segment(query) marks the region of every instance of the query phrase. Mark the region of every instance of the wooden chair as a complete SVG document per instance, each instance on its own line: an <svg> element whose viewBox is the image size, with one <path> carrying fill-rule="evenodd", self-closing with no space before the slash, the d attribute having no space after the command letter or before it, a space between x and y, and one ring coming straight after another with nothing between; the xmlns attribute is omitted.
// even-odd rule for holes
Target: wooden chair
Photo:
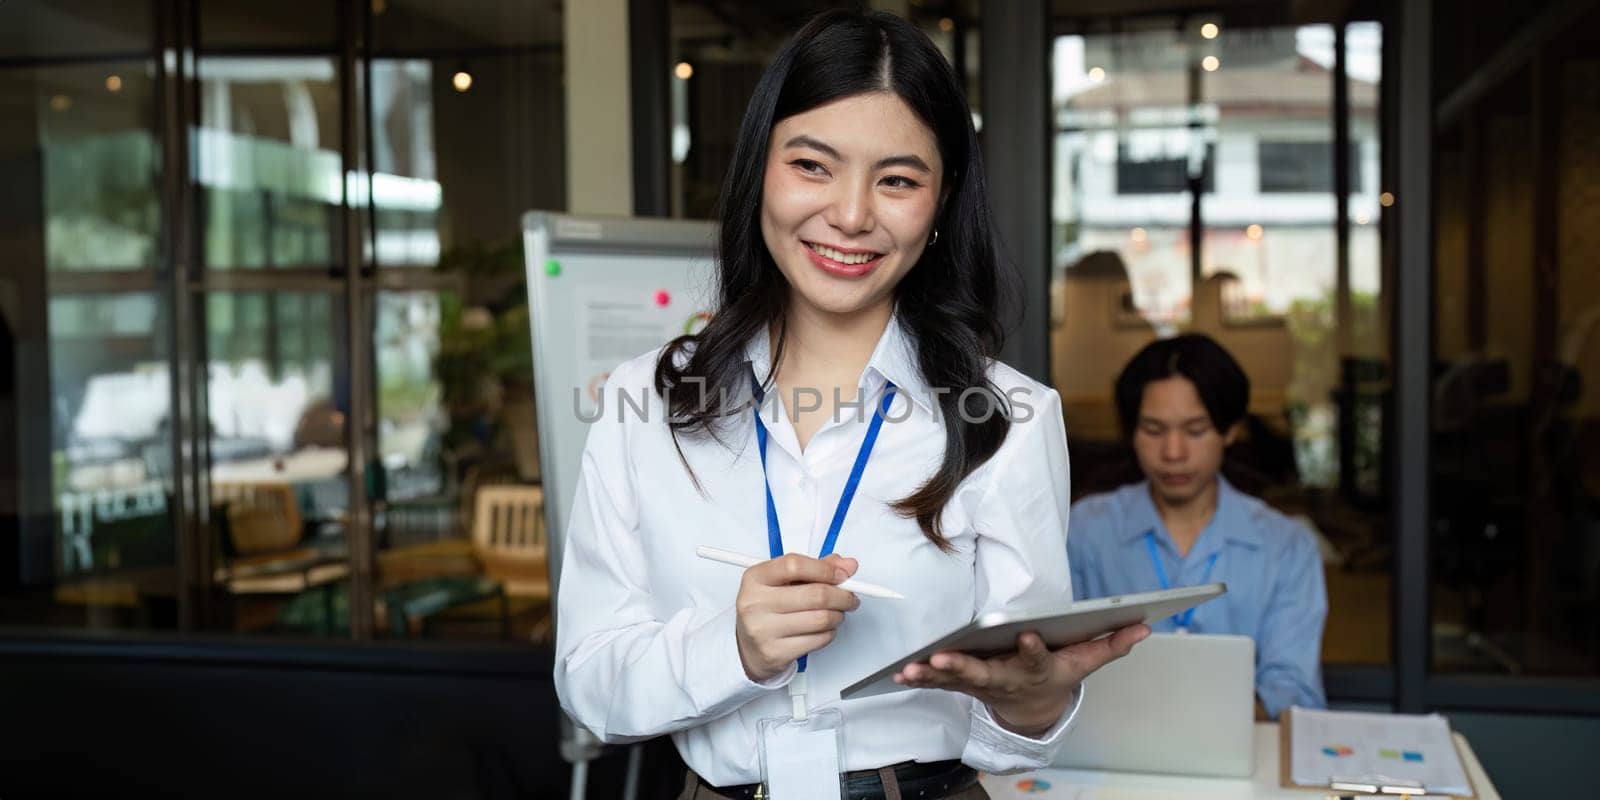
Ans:
<svg viewBox="0 0 1600 800"><path fill-rule="evenodd" d="M524 485L519 478L515 462L508 459L496 459L470 465L466 470L462 481L459 495L460 511L460 530L471 532L476 529L475 514L480 490L489 486L512 485Z"/></svg>
<svg viewBox="0 0 1600 800"><path fill-rule="evenodd" d="M547 532L543 511L542 487L522 485L491 485L478 489L475 497L472 534L473 548L483 565L485 574L503 582L507 595L548 599L549 592Z"/></svg>
<svg viewBox="0 0 1600 800"><path fill-rule="evenodd" d="M212 484L212 500L214 505L225 507L233 552L240 556L248 556L292 549L300 541L303 531L303 523L298 501L293 486L287 483L267 482L222 482Z"/></svg>

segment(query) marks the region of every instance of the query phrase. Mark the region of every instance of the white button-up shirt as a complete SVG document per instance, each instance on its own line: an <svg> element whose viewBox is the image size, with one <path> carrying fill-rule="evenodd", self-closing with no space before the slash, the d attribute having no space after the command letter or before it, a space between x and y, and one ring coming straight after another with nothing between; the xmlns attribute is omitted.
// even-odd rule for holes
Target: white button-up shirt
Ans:
<svg viewBox="0 0 1600 800"><path fill-rule="evenodd" d="M741 578L739 569L696 557L697 544L769 556L762 466L751 414L727 428L726 442L683 436L682 451L699 482L699 490L678 458L653 381L657 352L618 366L606 384L603 417L591 425L560 569L555 680L563 708L582 726L613 744L670 733L687 765L715 787L758 782L757 721L791 713L786 689L795 668L764 684L751 681L743 669L735 638L735 601ZM889 380L898 388L837 541L836 552L859 560L858 578L901 591L905 601L862 597L859 610L847 613L834 641L808 658L809 707L838 706L840 689L991 610L1061 604L1072 599L1065 543L1069 510L1069 464L1057 392L996 361L988 377L1013 405L1013 423L1000 450L966 478L942 513L942 530L957 551L946 555L926 539L915 520L898 516L888 505L911 494L937 470L946 443L937 400L922 378L908 334L891 319L859 380L860 414L850 408L822 425L802 452L780 400L761 411L770 432L766 468L787 552L817 556L864 435ZM1082 695L1054 727L1037 740L1002 729L984 705L968 695L938 690L905 690L842 703L846 770L872 769L905 761L960 760L983 771L1005 772L1044 767L1069 729ZM764 379L772 366L764 331L746 346L754 375Z"/></svg>

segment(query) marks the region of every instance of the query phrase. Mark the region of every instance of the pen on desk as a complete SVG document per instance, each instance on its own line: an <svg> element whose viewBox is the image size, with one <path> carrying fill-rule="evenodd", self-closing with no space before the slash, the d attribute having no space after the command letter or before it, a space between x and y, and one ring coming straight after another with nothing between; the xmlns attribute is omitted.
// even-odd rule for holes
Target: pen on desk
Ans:
<svg viewBox="0 0 1600 800"><path fill-rule="evenodd" d="M746 568L754 566L765 560L735 552L707 546L697 546L696 553L699 557L725 564ZM890 589L867 582L850 578L838 584L839 588L868 596L886 599L904 599L904 595Z"/></svg>

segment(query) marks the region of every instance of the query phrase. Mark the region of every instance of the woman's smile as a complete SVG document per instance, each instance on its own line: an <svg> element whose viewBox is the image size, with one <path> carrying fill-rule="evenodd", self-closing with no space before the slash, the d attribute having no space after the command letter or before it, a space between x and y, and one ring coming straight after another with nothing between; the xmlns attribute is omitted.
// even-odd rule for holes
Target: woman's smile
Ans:
<svg viewBox="0 0 1600 800"><path fill-rule="evenodd" d="M866 276L885 260L885 255L875 251L831 246L812 242L802 242L812 263L825 273L841 278L854 279Z"/></svg>

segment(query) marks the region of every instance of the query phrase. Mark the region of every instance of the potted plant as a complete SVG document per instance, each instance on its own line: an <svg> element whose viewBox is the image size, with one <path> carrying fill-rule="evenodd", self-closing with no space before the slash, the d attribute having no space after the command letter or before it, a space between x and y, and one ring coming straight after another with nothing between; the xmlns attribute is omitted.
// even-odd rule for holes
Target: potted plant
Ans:
<svg viewBox="0 0 1600 800"><path fill-rule="evenodd" d="M537 436L533 413L531 339L521 236L509 237L455 248L442 255L438 269L462 275L462 291L441 297L440 346L433 365L449 420L443 441L460 465L468 465L510 455L515 461L519 475L525 482L538 480Z"/></svg>

